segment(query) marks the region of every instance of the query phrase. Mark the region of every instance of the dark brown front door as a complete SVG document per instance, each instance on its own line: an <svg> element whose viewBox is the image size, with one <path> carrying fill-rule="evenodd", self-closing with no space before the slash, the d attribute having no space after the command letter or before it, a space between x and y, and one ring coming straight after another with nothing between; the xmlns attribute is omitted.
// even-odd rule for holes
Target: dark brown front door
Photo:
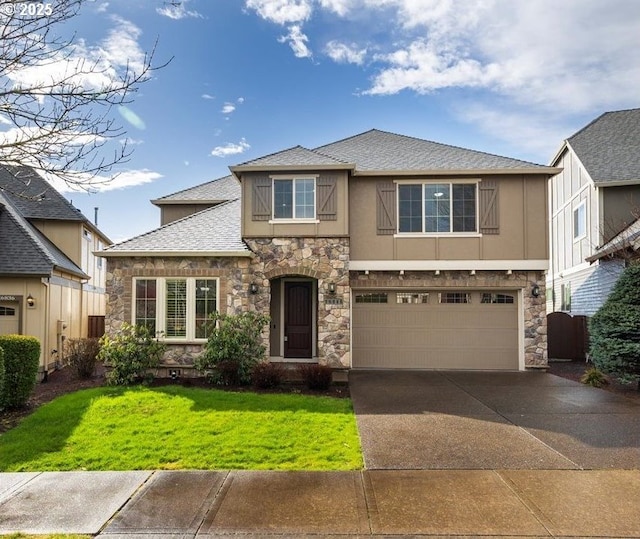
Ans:
<svg viewBox="0 0 640 539"><path fill-rule="evenodd" d="M284 357L312 358L312 282L285 282L285 296Z"/></svg>

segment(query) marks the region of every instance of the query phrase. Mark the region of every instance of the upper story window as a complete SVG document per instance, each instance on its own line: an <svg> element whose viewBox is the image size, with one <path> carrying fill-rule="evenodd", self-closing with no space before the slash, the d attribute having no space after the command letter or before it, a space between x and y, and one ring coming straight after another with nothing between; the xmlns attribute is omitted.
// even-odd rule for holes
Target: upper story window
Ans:
<svg viewBox="0 0 640 539"><path fill-rule="evenodd" d="M431 234L450 233L474 233L478 232L477 214L477 183L433 183L402 183L398 185L398 233L427 233Z"/></svg>
<svg viewBox="0 0 640 539"><path fill-rule="evenodd" d="M586 237L586 204L584 200L573 211L573 239L578 240Z"/></svg>
<svg viewBox="0 0 640 539"><path fill-rule="evenodd" d="M273 179L273 219L315 219L316 215L316 211L315 178L292 178L288 179Z"/></svg>

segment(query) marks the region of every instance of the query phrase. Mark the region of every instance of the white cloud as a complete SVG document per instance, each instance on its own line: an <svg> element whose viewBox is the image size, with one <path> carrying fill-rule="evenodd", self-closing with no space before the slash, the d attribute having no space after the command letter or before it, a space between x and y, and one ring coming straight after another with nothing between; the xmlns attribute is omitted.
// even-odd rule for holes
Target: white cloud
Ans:
<svg viewBox="0 0 640 539"><path fill-rule="evenodd" d="M215 96L205 93L201 95L202 98L207 100L211 100L215 99Z"/></svg>
<svg viewBox="0 0 640 539"><path fill-rule="evenodd" d="M134 73L141 73L144 69L146 57L145 53L139 45L138 40L142 33L141 29L131 22L118 16L111 16L112 20L115 22L116 26L109 30L106 38L100 44L100 49L93 54L101 56L112 65L122 68L129 67Z"/></svg>
<svg viewBox="0 0 640 539"><path fill-rule="evenodd" d="M146 169L140 169L138 170L128 170L113 174L109 176L98 176L94 177L87 175L83 178L82 175L77 176L79 180L84 180L84 189L68 184L62 180L50 174L42 174L54 188L60 192L76 192L88 190L94 192L103 192L127 188L152 182L163 177L160 173Z"/></svg>
<svg viewBox="0 0 640 539"><path fill-rule="evenodd" d="M300 23L308 20L311 16L313 8L312 9L313 2L310 0L246 0L246 7L255 11L261 18L281 25L285 25L293 23Z"/></svg>
<svg viewBox="0 0 640 539"><path fill-rule="evenodd" d="M250 146L243 137L238 144L229 143L215 147L211 152L211 155L215 157L225 157L233 155L240 154L244 152L250 148Z"/></svg>
<svg viewBox="0 0 640 539"><path fill-rule="evenodd" d="M236 107L233 103L227 102L223 105L221 112L223 114L229 114L235 111Z"/></svg>
<svg viewBox="0 0 640 539"><path fill-rule="evenodd" d="M176 1L171 0L163 2L163 6L156 8L156 13L174 20L180 20L186 18L204 18L202 14L195 10L189 10L185 7L189 0Z"/></svg>
<svg viewBox="0 0 640 539"><path fill-rule="evenodd" d="M131 146L140 145L144 143L144 141L140 139L134 139L129 137L125 137L125 138L119 140L118 142L123 145L125 144L129 146Z"/></svg>
<svg viewBox="0 0 640 539"><path fill-rule="evenodd" d="M289 27L289 34L282 36L277 40L281 43L288 42L296 57L301 58L305 58L313 56L307 45L309 39L302 31L300 25L293 25Z"/></svg>
<svg viewBox="0 0 640 539"><path fill-rule="evenodd" d="M334 40L329 42L328 42L325 48L325 52L330 58L338 63L349 63L361 65L364 61L366 56L367 50L366 48L358 49L355 44L348 45Z"/></svg>
<svg viewBox="0 0 640 539"><path fill-rule="evenodd" d="M245 98L244 97L240 97L237 99L237 103L239 104L243 104L245 102Z"/></svg>
<svg viewBox="0 0 640 539"><path fill-rule="evenodd" d="M109 2L101 2L97 7L95 12L102 13L106 12L109 6Z"/></svg>

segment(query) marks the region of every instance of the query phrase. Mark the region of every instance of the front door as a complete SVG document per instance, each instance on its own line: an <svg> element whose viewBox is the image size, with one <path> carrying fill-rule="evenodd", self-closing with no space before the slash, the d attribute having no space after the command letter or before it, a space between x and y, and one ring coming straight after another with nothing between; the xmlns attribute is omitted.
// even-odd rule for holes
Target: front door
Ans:
<svg viewBox="0 0 640 539"><path fill-rule="evenodd" d="M285 319L284 330L284 357L295 358L312 358L312 352L312 282L291 282L285 282L284 299L284 315Z"/></svg>

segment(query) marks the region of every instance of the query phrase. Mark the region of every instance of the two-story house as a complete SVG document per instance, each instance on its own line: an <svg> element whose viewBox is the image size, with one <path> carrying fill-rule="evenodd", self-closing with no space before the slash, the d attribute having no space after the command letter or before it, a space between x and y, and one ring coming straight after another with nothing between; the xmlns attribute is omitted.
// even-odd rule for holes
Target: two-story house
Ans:
<svg viewBox="0 0 640 539"><path fill-rule="evenodd" d="M319 362L338 368L473 369L518 370L546 366L545 273L548 266L548 179L557 169L391 133L373 130L311 150L299 146L231 167L232 175L155 201L163 210L163 227L103 250L108 262L107 330L113 332L124 322L149 325L170 345L165 365L189 367L206 338L205 320L214 309L230 313L253 309L270 315L267 339L271 361Z"/></svg>
<svg viewBox="0 0 640 539"><path fill-rule="evenodd" d="M41 342L41 372L45 373L53 369L64 360L66 339L93 336L101 331L106 305L105 293L106 265L103 260L93 254L111 243L105 235L31 168L0 166L0 334L21 334L35 336Z"/></svg>
<svg viewBox="0 0 640 539"><path fill-rule="evenodd" d="M590 316L594 314L606 299L632 253L638 226L635 222L640 216L640 109L606 112L564 141L550 165L562 169L550 181L551 219L550 223L551 251L550 268L547 277L547 308L548 312L561 311Z"/></svg>

